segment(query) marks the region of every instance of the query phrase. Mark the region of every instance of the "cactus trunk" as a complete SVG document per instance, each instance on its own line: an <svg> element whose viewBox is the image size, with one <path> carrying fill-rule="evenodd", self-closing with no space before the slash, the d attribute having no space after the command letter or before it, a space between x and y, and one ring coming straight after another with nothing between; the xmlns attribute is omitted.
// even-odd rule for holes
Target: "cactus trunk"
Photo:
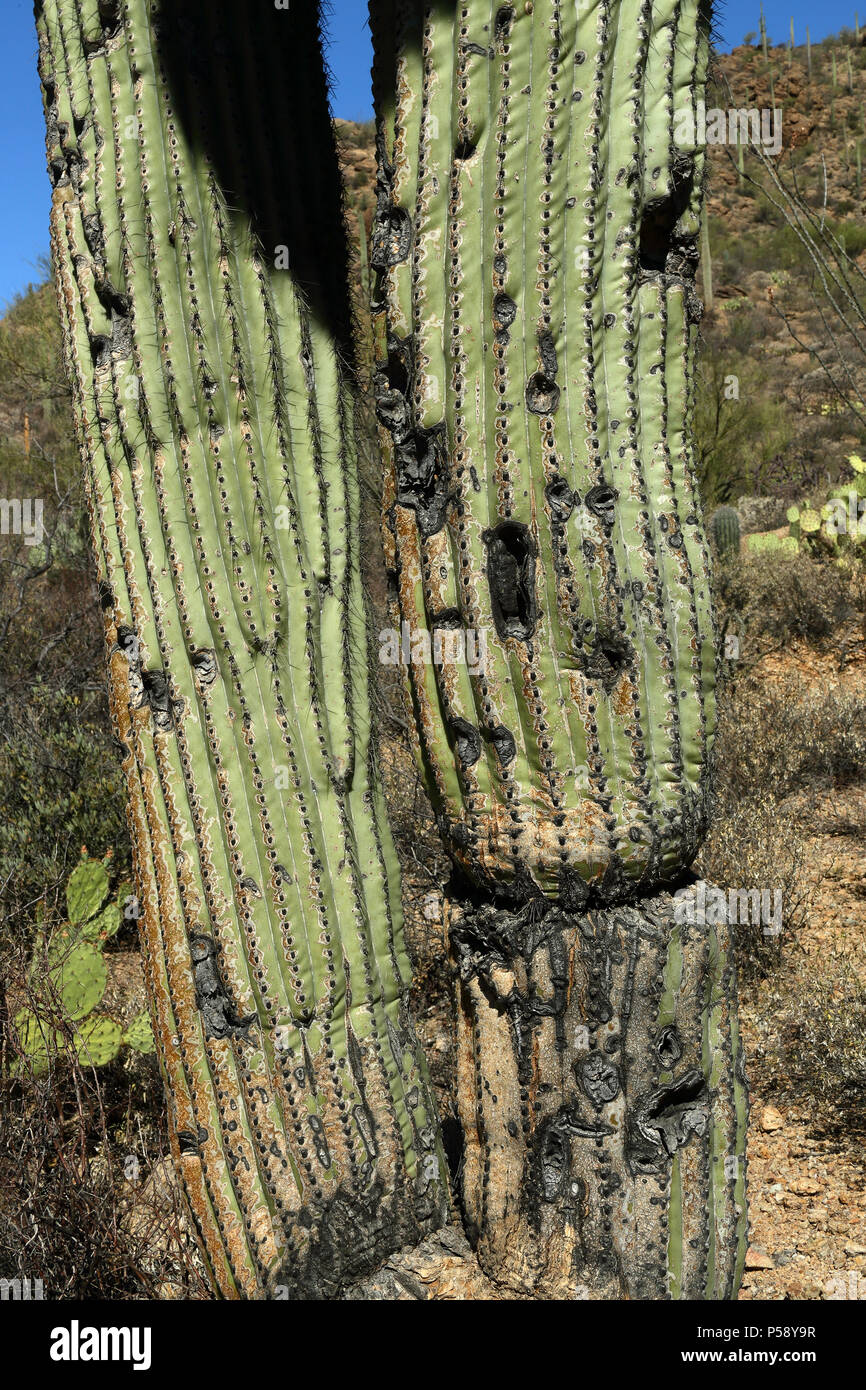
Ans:
<svg viewBox="0 0 866 1390"><path fill-rule="evenodd" d="M52 191L52 244L108 643L112 716L123 750L145 959L157 1044L169 1098L174 1154L215 1285L226 1296L330 1297L448 1219L449 1201L435 1108L409 1018L398 874L371 743L364 604L361 590L346 251L316 7L98 0L41 0L36 6Z"/></svg>
<svg viewBox="0 0 866 1390"><path fill-rule="evenodd" d="M705 160L693 117L705 86L710 34L704 5L632 3L371 0L379 170L374 249L378 411L386 460L385 549L402 622L432 639L415 647L407 675L421 764L444 838L460 870L448 927L458 978L458 1094L464 1141L462 1200L483 1270L508 1287L542 1297L732 1297L745 1253L744 1151L746 1106L730 947L725 929L680 926L668 886L682 881L707 826L715 718L716 639L690 431L699 301L694 289Z"/></svg>
<svg viewBox="0 0 866 1390"><path fill-rule="evenodd" d="M540 894L576 905L623 900L674 878L695 854L707 821L716 657L708 569L689 430L700 303L695 288L704 150L675 140L703 87L709 39L694 7L606 4L597 9L543 0L527 10L477 1L459 6L397 5L397 127L381 93L379 206L372 262L379 276L379 416L388 453L386 544L404 619L413 630L468 628L487 660L409 665L424 770L441 824L457 861L480 888L518 902ZM386 4L372 6L376 38L395 23Z"/></svg>

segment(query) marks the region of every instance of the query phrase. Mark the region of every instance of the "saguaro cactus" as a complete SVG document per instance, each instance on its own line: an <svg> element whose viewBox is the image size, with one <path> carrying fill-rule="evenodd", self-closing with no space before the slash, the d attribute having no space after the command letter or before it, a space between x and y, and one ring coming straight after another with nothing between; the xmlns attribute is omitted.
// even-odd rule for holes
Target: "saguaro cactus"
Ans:
<svg viewBox="0 0 866 1390"><path fill-rule="evenodd" d="M374 6L377 38L395 26L399 35L396 124L384 103L389 80L380 64L380 206L372 263L379 271L383 313L379 413L392 442L387 537L403 615L415 629L461 622L489 634L487 667L475 674L448 664L410 666L424 767L450 843L464 869L479 885L519 901L541 893L579 907L591 899L615 901L674 876L693 856L707 819L708 755L713 734L715 647L708 580L708 551L700 522L689 430L698 299L694 289L703 152L673 143L674 119L702 83L708 41L692 7L605 5L597 9L544 0L533 6Z"/></svg>
<svg viewBox="0 0 866 1390"><path fill-rule="evenodd" d="M462 1207L483 1268L516 1296L725 1297L735 1291L744 1252L744 1094L727 932L670 895L701 842L711 793L715 650L708 573L689 439L698 301L693 289L704 153L682 129L703 90L708 52L706 13L694 4L372 0L380 145L378 203L370 256L378 308L378 407L388 459L389 556L404 619L417 628L485 630L487 665L410 669L422 760L444 835L466 880L448 908L457 979L459 1100L464 1139ZM216 1283L226 1294L333 1296L449 1219L451 1211L433 1103L408 1015L397 874L372 753L341 213L315 7L170 0L41 0L37 5L53 196L53 244L109 643L113 719L122 740L156 1037L171 1101L175 1154Z"/></svg>
<svg viewBox="0 0 866 1390"><path fill-rule="evenodd" d="M713 515L711 523L711 530L716 549L720 557L739 554L741 539L741 530L739 516L734 508L728 506L718 507Z"/></svg>
<svg viewBox="0 0 866 1390"><path fill-rule="evenodd" d="M157 1043L169 1095L175 1157L215 1283L227 1295L331 1296L449 1218L447 1180L425 1068L408 1019L399 884L371 746L365 623L358 558L358 510L341 202L315 6L151 0L39 0L36 9L52 184L52 243L108 642L113 720L123 747L144 951Z"/></svg>
<svg viewBox="0 0 866 1390"><path fill-rule="evenodd" d="M726 1297L735 1291L745 1251L744 1153L745 1099L726 929L678 919L679 901L660 891L687 871L708 823L717 647L690 433L699 302L694 288L705 152L696 142L696 102L704 93L709 44L707 8L696 3L514 3L371 0L378 127L378 208L371 262L378 275L378 412L388 459L385 542L401 619L413 629L472 629L485 635L486 665L476 671L455 659L407 668L421 762L444 836L467 883L451 907L451 942L458 971L459 1098L466 1146L462 1197L483 1267L510 1286L551 1296Z"/></svg>

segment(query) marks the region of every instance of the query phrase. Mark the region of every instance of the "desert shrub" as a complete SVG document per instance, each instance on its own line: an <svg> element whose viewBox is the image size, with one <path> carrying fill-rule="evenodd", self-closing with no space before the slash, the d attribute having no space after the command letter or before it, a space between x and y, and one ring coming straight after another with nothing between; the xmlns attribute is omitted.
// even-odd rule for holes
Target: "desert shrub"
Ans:
<svg viewBox="0 0 866 1390"><path fill-rule="evenodd" d="M764 497L743 496L737 500L736 507L740 517L742 530L746 533L776 529L786 524L786 515L787 505L783 499L774 496Z"/></svg>
<svg viewBox="0 0 866 1390"><path fill-rule="evenodd" d="M765 895L761 916L751 910L748 920L732 925L738 969L747 979L776 968L808 917L812 889L804 873L804 854L801 835L794 817L781 811L773 795L758 791L728 806L717 819L694 867L703 878L725 892L754 890Z"/></svg>
<svg viewBox="0 0 866 1390"><path fill-rule="evenodd" d="M52 899L77 859L82 845L99 855L111 848L122 873L128 871L130 860L121 769L108 730L101 692L81 693L47 688L37 683L33 685L28 703L18 706L15 723L0 747L0 878L6 930L23 930L37 900Z"/></svg>
<svg viewBox="0 0 866 1390"><path fill-rule="evenodd" d="M857 257L866 247L866 228L858 221L847 221L834 224L833 233L841 242L847 255L851 257Z"/></svg>
<svg viewBox="0 0 866 1390"><path fill-rule="evenodd" d="M0 1278L41 1278L46 1299L156 1298L171 1284L178 1298L208 1297L200 1262L177 1199L170 1210L152 1211L150 1175L163 1164L168 1147L161 1082L155 1057L130 1054L98 1070L82 1064L72 1046L62 1064L36 1075L17 1046L15 1030L5 1027L0 1058ZM0 1013L7 1020L28 988L28 961L23 949L4 941L0 964Z"/></svg>
<svg viewBox="0 0 866 1390"><path fill-rule="evenodd" d="M737 311L726 316L724 332L718 323L708 323L698 364L694 433L702 500L707 508L731 501L741 494L767 491L764 481L779 455L789 456L794 431L792 417L781 389L773 389L765 364L755 361L758 345L765 341L773 328L766 316L746 300L736 300Z"/></svg>
<svg viewBox="0 0 866 1390"><path fill-rule="evenodd" d="M808 1099L814 1107L815 1117L829 1132L862 1135L866 1130L866 988L845 956L839 953L791 966L760 987L756 1023L759 1043L750 1049L749 1072L753 1085L757 1083L763 1095L777 1095L782 1101Z"/></svg>
<svg viewBox="0 0 866 1390"><path fill-rule="evenodd" d="M838 626L857 612L860 599L857 577L806 553L789 554L781 550L777 552L763 552L758 556L747 554L715 567L714 585L721 623L735 626L741 634L742 655L749 662L771 646L782 646L792 638L802 638L819 645L832 635Z"/></svg>
<svg viewBox="0 0 866 1390"><path fill-rule="evenodd" d="M798 792L822 788L836 788L861 782L866 771L866 699L844 691L809 692L795 676L771 685L748 675L727 691L723 701L716 750L718 793L724 816L735 815L739 801L767 793L778 801Z"/></svg>
<svg viewBox="0 0 866 1390"><path fill-rule="evenodd" d="M0 495L42 500L44 533L40 544L28 545L22 537L4 536L0 552L0 908L6 933L26 933L38 900L50 905L85 844L98 855L111 848L122 871L128 869L130 858L121 774L108 719L103 635L89 546L80 465L71 416L69 391L62 368L59 321L53 287L48 282L18 297L0 322L0 417L10 432L0 439Z"/></svg>

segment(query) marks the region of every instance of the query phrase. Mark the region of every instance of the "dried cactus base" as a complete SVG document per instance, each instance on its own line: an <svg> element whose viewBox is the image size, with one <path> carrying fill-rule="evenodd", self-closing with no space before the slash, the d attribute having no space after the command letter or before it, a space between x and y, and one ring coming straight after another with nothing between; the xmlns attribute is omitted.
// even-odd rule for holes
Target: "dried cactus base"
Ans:
<svg viewBox="0 0 866 1390"><path fill-rule="evenodd" d="M729 1299L736 1296L746 1251L745 1150L747 1096L736 1010L735 972L728 926L678 922L674 897L664 893L635 903L576 915L544 902L513 912L452 901L447 928L457 976L457 1086L464 1143L460 1192L465 1224L484 1274L521 1296L604 1299Z"/></svg>
<svg viewBox="0 0 866 1390"><path fill-rule="evenodd" d="M402 1248L422 1250L426 1240L435 1242L435 1231L449 1215L441 1200L442 1188L424 1180L422 1173L416 1185L406 1183L406 1190L386 1192L382 1177L378 1174L365 1191L352 1191L348 1186L337 1191L322 1210L300 1209L286 1233L287 1258L271 1273L266 1292L267 1298L318 1301L360 1296L355 1291L369 1279L373 1284L396 1250Z"/></svg>

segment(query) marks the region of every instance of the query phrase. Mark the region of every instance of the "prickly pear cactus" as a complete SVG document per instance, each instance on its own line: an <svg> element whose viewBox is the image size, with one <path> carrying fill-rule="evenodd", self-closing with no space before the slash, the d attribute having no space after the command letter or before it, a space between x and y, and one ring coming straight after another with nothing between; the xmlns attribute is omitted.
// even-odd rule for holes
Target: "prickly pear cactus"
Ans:
<svg viewBox="0 0 866 1390"><path fill-rule="evenodd" d="M658 890L687 871L706 829L711 794L717 648L691 436L699 301L694 286L704 168L693 115L704 91L709 45L708 10L696 3L458 0L453 4L371 0L378 130L378 203L371 253L378 350L377 407L386 459L385 540L398 621L433 640L411 643L408 684L419 758L448 848L462 871L449 908L449 940L457 971L458 1102L463 1135L462 1200L482 1269L504 1287L546 1298L733 1298L745 1258L745 1088L728 931L678 921L675 899Z"/></svg>
<svg viewBox="0 0 866 1390"><path fill-rule="evenodd" d="M848 457L848 461L853 473L853 484L857 493L861 497L866 497L866 460L864 460L858 455L855 454Z"/></svg>
<svg viewBox="0 0 866 1390"><path fill-rule="evenodd" d="M707 19L696 4L465 3L433 6L372 1L379 139L378 210L370 263L378 273L379 344L378 411L389 456L386 543L402 618L414 630L463 629L485 658L408 666L423 769L450 848L467 875L486 890L519 902L539 893L578 907L591 900L615 902L673 877L693 858L706 825L716 661L708 569L689 428L693 402L695 338L701 307L694 287L704 155L687 126L708 65Z"/></svg>
<svg viewBox="0 0 866 1390"><path fill-rule="evenodd" d="M360 582L349 304L340 189L315 4L197 4L179 0L36 0L51 185L52 246L89 503L109 657L112 717L123 748L144 958L170 1108L174 1154L215 1285L227 1296L328 1297L449 1218L449 1194L435 1108L407 1009L408 978L396 862L371 743L364 601Z"/></svg>
<svg viewBox="0 0 866 1390"><path fill-rule="evenodd" d="M107 941L120 929L123 900L128 896L122 886L117 901L109 901L110 882L105 863L84 856L71 875L66 890L68 923L55 930L46 944L40 931L28 982L38 999L34 1007L22 1008L13 1019L23 1057L14 1070L38 1075L48 1070L52 1064L62 1064L71 1051L85 1065L102 1066L115 1059L125 1045L140 1053L153 1052L155 1045L149 1016L145 1011L125 1025L100 1008L106 989L108 974L102 953Z"/></svg>
<svg viewBox="0 0 866 1390"><path fill-rule="evenodd" d="M739 516L735 509L730 507L719 507L713 515L710 527L713 541L717 552L720 558L739 555L741 538Z"/></svg>

